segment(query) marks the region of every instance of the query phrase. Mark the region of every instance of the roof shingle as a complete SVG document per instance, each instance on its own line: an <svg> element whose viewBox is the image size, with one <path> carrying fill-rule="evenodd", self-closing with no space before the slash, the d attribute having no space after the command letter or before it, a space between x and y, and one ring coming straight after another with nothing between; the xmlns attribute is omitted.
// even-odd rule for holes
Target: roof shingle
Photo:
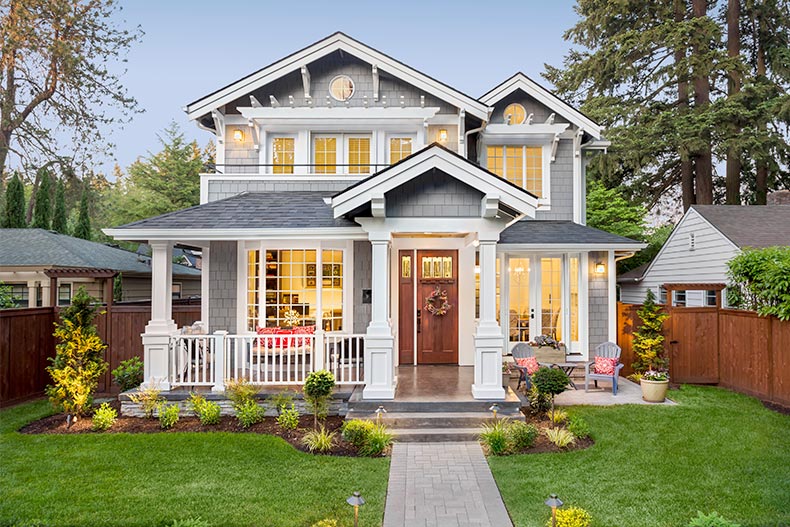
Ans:
<svg viewBox="0 0 790 527"><path fill-rule="evenodd" d="M783 246L790 245L790 206L749 206L727 205L691 205L697 212L739 248L750 247L760 248L779 245Z"/></svg>

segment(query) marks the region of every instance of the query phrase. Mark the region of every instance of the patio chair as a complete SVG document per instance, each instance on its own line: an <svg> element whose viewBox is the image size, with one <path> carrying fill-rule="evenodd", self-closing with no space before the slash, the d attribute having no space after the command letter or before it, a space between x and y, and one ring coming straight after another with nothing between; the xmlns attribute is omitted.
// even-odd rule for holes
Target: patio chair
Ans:
<svg viewBox="0 0 790 527"><path fill-rule="evenodd" d="M595 347L595 356L599 357L616 358L618 362L615 367L613 375L596 373L590 368L595 365L595 361L590 361L585 364L585 391L588 391L589 381L593 379L596 389L598 386L598 380L604 380L612 382L612 393L616 397L618 386L618 379L620 371L625 365L619 362L621 349L617 344L610 342L605 342Z"/></svg>
<svg viewBox="0 0 790 527"><path fill-rule="evenodd" d="M520 374L518 383L517 384L517 390L519 389L522 383L524 383L525 388L529 389L531 387L530 376L526 367L518 365L515 359L533 357L535 356L533 348L529 344L522 342L516 344L512 350L512 354L514 361L513 366L517 368Z"/></svg>

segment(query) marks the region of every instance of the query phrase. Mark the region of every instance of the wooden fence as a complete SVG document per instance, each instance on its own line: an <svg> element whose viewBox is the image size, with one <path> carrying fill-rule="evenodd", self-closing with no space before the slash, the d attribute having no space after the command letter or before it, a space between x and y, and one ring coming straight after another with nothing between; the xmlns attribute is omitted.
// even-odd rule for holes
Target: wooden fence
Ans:
<svg viewBox="0 0 790 527"><path fill-rule="evenodd" d="M684 383L716 384L784 406L790 406L790 321L781 321L773 317L760 317L755 312L707 307L671 307L669 318L665 324L665 343L670 359L670 374L673 382ZM634 356L632 348L632 333L640 326L636 310L642 306L618 303L618 343L622 349L622 359L630 373Z"/></svg>
<svg viewBox="0 0 790 527"><path fill-rule="evenodd" d="M48 358L55 355L55 341L52 335L57 317L57 309L52 307L0 310L0 406L6 406L41 395L51 380L45 369L49 363ZM111 370L117 367L121 361L137 356L143 359L143 349L141 336L150 317L150 304L138 304L131 305L116 304L104 309L105 313L97 316L96 323L99 334L108 346L105 358L109 364L109 368L99 381L98 393L117 394L119 389L112 382ZM173 305L173 317L179 327L190 324L201 317L200 304Z"/></svg>

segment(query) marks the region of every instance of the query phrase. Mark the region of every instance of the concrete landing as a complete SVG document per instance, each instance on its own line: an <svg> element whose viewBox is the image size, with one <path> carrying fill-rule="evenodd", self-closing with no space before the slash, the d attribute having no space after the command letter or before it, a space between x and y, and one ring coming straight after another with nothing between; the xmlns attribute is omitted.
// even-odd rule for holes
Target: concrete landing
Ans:
<svg viewBox="0 0 790 527"><path fill-rule="evenodd" d="M624 377L620 377L618 381L618 394L613 396L610 382L598 381L599 388L595 388L591 381L589 392L584 391L584 378L579 379L574 376L574 381L578 389L575 390L571 388L556 396L555 404L563 406L588 405L595 406L604 406L626 404L661 405L675 405L676 403L668 399L662 403L653 403L647 402L642 399L640 386Z"/></svg>

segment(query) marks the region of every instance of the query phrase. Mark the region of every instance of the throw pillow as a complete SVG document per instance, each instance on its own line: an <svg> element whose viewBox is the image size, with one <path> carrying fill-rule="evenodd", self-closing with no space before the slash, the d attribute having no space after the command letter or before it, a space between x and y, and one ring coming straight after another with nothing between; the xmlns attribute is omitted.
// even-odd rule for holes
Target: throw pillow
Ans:
<svg viewBox="0 0 790 527"><path fill-rule="evenodd" d="M598 374L607 375L614 375L616 367L619 361L617 358L601 357L595 357L594 373Z"/></svg>
<svg viewBox="0 0 790 527"><path fill-rule="evenodd" d="M312 326L298 326L293 328L293 334L304 334L311 335L315 333L316 326L314 325L310 325Z"/></svg>
<svg viewBox="0 0 790 527"><path fill-rule="evenodd" d="M528 376L534 374L540 367L536 357L528 357L526 358L516 358L516 363L521 367L526 368Z"/></svg>

